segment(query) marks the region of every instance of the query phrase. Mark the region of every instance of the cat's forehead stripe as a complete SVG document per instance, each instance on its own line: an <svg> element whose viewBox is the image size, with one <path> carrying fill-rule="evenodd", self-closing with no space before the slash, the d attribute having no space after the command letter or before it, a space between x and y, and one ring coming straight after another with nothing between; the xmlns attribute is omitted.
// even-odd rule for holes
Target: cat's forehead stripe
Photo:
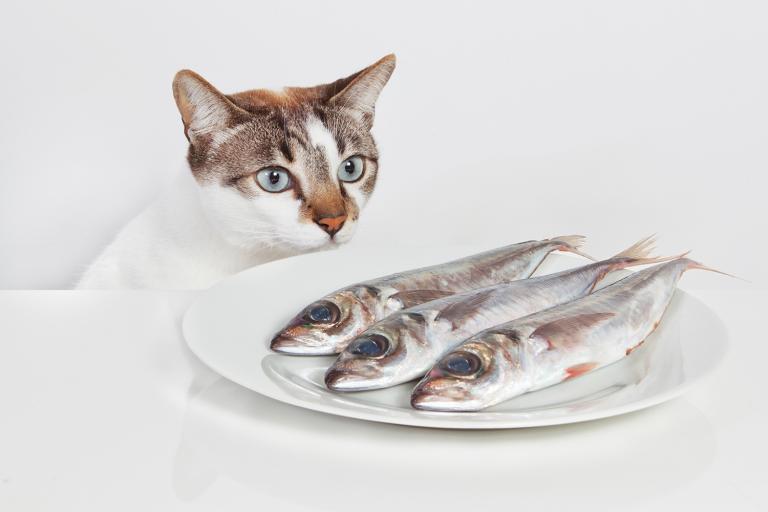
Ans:
<svg viewBox="0 0 768 512"><path fill-rule="evenodd" d="M305 127L306 132L309 138L310 145L315 148L322 150L326 161L331 165L340 159L339 152L335 138L325 125L316 117L313 116L308 118Z"/></svg>

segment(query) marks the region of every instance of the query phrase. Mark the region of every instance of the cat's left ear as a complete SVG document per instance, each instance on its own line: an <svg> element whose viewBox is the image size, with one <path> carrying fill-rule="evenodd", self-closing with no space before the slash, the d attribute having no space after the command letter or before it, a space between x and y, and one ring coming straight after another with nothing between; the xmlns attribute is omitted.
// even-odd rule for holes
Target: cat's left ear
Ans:
<svg viewBox="0 0 768 512"><path fill-rule="evenodd" d="M173 94L183 121L185 134L192 145L199 145L207 141L218 132L234 125L247 116L246 112L238 107L198 74L190 70L182 70L177 73L173 81Z"/></svg>
<svg viewBox="0 0 768 512"><path fill-rule="evenodd" d="M347 109L354 114L370 128L372 126L376 100L391 76L396 66L396 58L394 54L389 54L370 66L351 76L338 81L332 85L342 85L343 89L333 95L328 101L328 105L337 108Z"/></svg>

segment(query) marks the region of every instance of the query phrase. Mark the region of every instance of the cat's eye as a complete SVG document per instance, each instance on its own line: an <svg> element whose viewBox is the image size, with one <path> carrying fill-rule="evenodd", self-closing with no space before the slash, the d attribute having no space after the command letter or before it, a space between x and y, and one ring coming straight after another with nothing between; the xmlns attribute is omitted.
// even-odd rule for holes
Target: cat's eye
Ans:
<svg viewBox="0 0 768 512"><path fill-rule="evenodd" d="M341 181L348 182L354 182L360 179L364 171L364 163L362 157L358 156L353 156L343 161L339 167L338 172L338 176Z"/></svg>
<svg viewBox="0 0 768 512"><path fill-rule="evenodd" d="M277 167L269 167L256 172L255 179L261 188L268 192L275 193L284 191L291 187L292 183L289 172L285 169Z"/></svg>

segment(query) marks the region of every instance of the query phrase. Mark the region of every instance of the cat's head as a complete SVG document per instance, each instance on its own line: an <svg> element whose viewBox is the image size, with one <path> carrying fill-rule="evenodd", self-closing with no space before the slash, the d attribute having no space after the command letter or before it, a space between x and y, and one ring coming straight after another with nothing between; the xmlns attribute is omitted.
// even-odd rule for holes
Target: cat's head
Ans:
<svg viewBox="0 0 768 512"><path fill-rule="evenodd" d="M360 213L375 187L378 168L378 152L371 132L375 102L395 67L395 55L389 55L359 72L331 83L307 88L289 87L279 91L257 89L225 96L195 72L182 70L174 78L173 91L189 143L188 162L200 189L200 196L207 216L229 242L244 248L270 246L299 251L316 249L329 244L346 242L353 236Z"/></svg>

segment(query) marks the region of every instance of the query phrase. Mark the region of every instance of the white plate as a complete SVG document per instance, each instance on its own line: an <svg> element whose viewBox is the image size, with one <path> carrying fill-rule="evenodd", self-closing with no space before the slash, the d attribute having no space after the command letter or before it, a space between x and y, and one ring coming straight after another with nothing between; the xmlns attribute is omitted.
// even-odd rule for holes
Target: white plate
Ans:
<svg viewBox="0 0 768 512"><path fill-rule="evenodd" d="M712 371L725 354L727 338L724 326L714 313L698 300L679 290L658 329L643 345L622 361L586 375L546 389L524 395L481 412L471 413L442 413L413 410L409 404L410 383L384 390L345 394L332 392L324 387L323 374L334 357L299 357L272 353L267 346L272 335L304 306L326 293L351 283L401 270L444 261L483 250L489 247L435 247L417 250L391 247L346 248L276 261L238 274L207 291L192 305L184 317L183 333L191 350L212 369L234 382L279 401L322 412L366 420L426 427L475 429L527 427L579 422L622 414L658 404L681 394L689 385ZM579 265L584 260L568 254L551 254L536 274L547 273Z"/></svg>

